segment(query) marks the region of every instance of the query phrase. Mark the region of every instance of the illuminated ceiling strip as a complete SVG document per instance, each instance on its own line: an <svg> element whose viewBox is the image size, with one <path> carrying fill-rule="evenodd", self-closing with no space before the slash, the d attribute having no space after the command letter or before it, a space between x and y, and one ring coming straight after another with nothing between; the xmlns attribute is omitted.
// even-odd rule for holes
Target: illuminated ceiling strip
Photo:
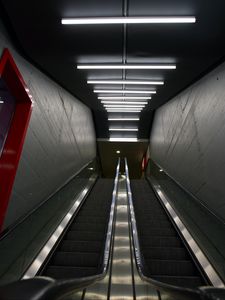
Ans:
<svg viewBox="0 0 225 300"><path fill-rule="evenodd" d="M109 131L138 131L138 128L109 128Z"/></svg>
<svg viewBox="0 0 225 300"><path fill-rule="evenodd" d="M197 19L193 16L185 16L181 17L177 16L169 16L151 17L147 16L145 17L106 17L76 18L62 18L61 20L61 24L66 25L86 25L93 24L91 25L100 24L166 24L191 23L195 23Z"/></svg>
<svg viewBox="0 0 225 300"><path fill-rule="evenodd" d="M108 118L108 121L138 121L141 119L139 118Z"/></svg>
<svg viewBox="0 0 225 300"><path fill-rule="evenodd" d="M109 65L102 64L100 65L77 65L77 69L115 69L164 69L176 69L176 65L167 65L159 64L161 65L155 64L151 64L147 65L141 64L125 65L127 64Z"/></svg>
<svg viewBox="0 0 225 300"><path fill-rule="evenodd" d="M164 83L164 81L139 81L121 80L88 80L87 83L90 84L116 84L133 85L163 85Z"/></svg>
<svg viewBox="0 0 225 300"><path fill-rule="evenodd" d="M146 106L142 105L104 105L105 108L143 108Z"/></svg>
<svg viewBox="0 0 225 300"><path fill-rule="evenodd" d="M102 100L101 103L104 104L125 104L129 105L129 104L133 105L137 104L138 105L145 105L149 103L146 101L112 101Z"/></svg>
<svg viewBox="0 0 225 300"><path fill-rule="evenodd" d="M136 138L114 138L110 137L109 140L111 142L136 142L139 140Z"/></svg>
<svg viewBox="0 0 225 300"><path fill-rule="evenodd" d="M126 94L156 94L156 91L150 91L152 90L147 91L146 90L144 91L143 91L139 90L141 91L133 90L135 91L129 90L94 90L94 93L110 93L115 94L113 93Z"/></svg>
<svg viewBox="0 0 225 300"><path fill-rule="evenodd" d="M123 112L128 113L128 112L131 113L138 113L142 111L142 109L129 109L131 108L123 109L125 108L121 109L123 108L118 109L120 108L116 109L109 108L105 110L107 110L107 112L116 112L125 113Z"/></svg>
<svg viewBox="0 0 225 300"><path fill-rule="evenodd" d="M141 97L137 96L131 97L133 96L129 97L131 96L118 96L120 97L114 96L116 97L112 96L107 96L103 97L99 96L98 99L103 100L127 100L125 99L130 100L139 100L137 99L144 100L149 100L152 98L150 97Z"/></svg>
<svg viewBox="0 0 225 300"><path fill-rule="evenodd" d="M111 109L116 110L116 109L123 110L142 110L143 108L142 107L136 108L131 108L123 106L124 107L119 108L118 106L117 108L115 107L112 108L108 107L104 108L107 110L113 110Z"/></svg>

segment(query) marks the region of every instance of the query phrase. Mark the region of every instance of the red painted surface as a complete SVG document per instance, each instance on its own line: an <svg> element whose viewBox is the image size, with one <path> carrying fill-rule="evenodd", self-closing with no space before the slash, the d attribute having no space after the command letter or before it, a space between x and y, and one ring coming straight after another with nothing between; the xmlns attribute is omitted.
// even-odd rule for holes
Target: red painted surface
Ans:
<svg viewBox="0 0 225 300"><path fill-rule="evenodd" d="M5 142L2 154L0 158L0 230L3 224L9 202L10 196L12 189L23 146L28 125L31 113L32 106L32 102L30 98L24 81L9 51L6 48L3 53L2 58L0 62L0 77L4 80L7 87L11 94L15 99L16 102L15 111L12 119L10 128Z"/></svg>

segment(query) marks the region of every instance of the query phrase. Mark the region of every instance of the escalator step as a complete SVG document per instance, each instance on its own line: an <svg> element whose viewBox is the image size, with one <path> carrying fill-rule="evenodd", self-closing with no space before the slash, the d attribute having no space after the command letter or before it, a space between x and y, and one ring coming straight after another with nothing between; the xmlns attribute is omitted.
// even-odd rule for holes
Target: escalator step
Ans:
<svg viewBox="0 0 225 300"><path fill-rule="evenodd" d="M88 252L100 252L102 247L102 242L92 241L80 241L64 240L59 247L59 251L70 252L83 252L81 251Z"/></svg>
<svg viewBox="0 0 225 300"><path fill-rule="evenodd" d="M137 225L140 225L138 226L142 231L142 228L147 228L145 227L149 228L154 227L158 228L156 227L165 228L171 228L175 229L174 228L169 220L161 220L163 221L155 220L146 220L144 223L143 221Z"/></svg>
<svg viewBox="0 0 225 300"><path fill-rule="evenodd" d="M191 288L198 287L202 285L204 285L204 283L200 277L196 276L175 276L152 276L152 278L158 281L169 284L183 287L187 287Z"/></svg>
<svg viewBox="0 0 225 300"><path fill-rule="evenodd" d="M150 236L148 237L157 236L169 236L177 236L177 235L176 231L172 228L154 228L140 227L140 231L139 235L144 237L145 239L145 236Z"/></svg>
<svg viewBox="0 0 225 300"><path fill-rule="evenodd" d="M78 215L76 219L77 222L82 223L96 223L100 224L101 223L105 223L105 217L88 216L82 216Z"/></svg>
<svg viewBox="0 0 225 300"><path fill-rule="evenodd" d="M167 247L163 248L159 247L147 247L143 249L143 251L144 257L147 259L154 259L171 260L175 260L173 259L180 260L187 260L189 257L188 253L183 247L181 248Z"/></svg>
<svg viewBox="0 0 225 300"><path fill-rule="evenodd" d="M155 275L162 275L181 276L195 276L196 274L196 269L193 263L190 261L164 260L159 260L147 259L145 260L149 269L150 274L154 276Z"/></svg>
<svg viewBox="0 0 225 300"><path fill-rule="evenodd" d="M99 262L99 253L94 253L94 252L90 254L90 253L79 252L75 253L71 252L62 252L58 251L53 257L50 262L50 265L63 266L67 266L86 267L97 267Z"/></svg>
<svg viewBox="0 0 225 300"><path fill-rule="evenodd" d="M75 222L70 226L70 230L83 231L96 231L103 232L107 229L106 228L105 224L91 223L83 223Z"/></svg>
<svg viewBox="0 0 225 300"><path fill-rule="evenodd" d="M98 273L98 268L92 267L86 268L72 267L54 266L49 266L46 268L45 275L51 277L55 279L60 279L77 278L94 275Z"/></svg>
<svg viewBox="0 0 225 300"><path fill-rule="evenodd" d="M101 241L106 238L105 237L101 232L81 231L83 232L75 231L70 231L66 234L65 239L68 240L86 241Z"/></svg>
<svg viewBox="0 0 225 300"><path fill-rule="evenodd" d="M141 214L141 215L145 214L150 215L160 214L165 215L165 213L164 209L159 207L155 207L155 208L151 206L149 208L145 206L144 208L137 208L135 212L137 214Z"/></svg>
<svg viewBox="0 0 225 300"><path fill-rule="evenodd" d="M167 215L165 214L158 214L160 215L154 214L148 215L142 214L144 215L139 214L141 215L136 214L137 220L140 219L144 221L142 222L157 221L167 221L168 219Z"/></svg>
<svg viewBox="0 0 225 300"><path fill-rule="evenodd" d="M87 217L88 215L88 217L93 215L93 209L85 209L84 211L80 211L79 216L83 216ZM104 217L106 213L105 211L95 211L94 213L95 217Z"/></svg>
<svg viewBox="0 0 225 300"><path fill-rule="evenodd" d="M176 237L152 237L150 238L145 238L140 240L142 246L144 247L148 246L155 247L182 247L182 244L180 239Z"/></svg>

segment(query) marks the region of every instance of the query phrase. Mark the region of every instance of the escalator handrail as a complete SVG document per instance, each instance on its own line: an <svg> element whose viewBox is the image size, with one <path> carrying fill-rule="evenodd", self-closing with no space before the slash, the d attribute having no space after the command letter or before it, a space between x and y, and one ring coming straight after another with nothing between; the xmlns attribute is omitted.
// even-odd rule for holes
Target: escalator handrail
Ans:
<svg viewBox="0 0 225 300"><path fill-rule="evenodd" d="M141 252L136 223L136 219L133 204L132 194L130 184L129 173L127 161L125 157L125 169L127 189L129 207L130 221L135 258L137 269L141 278L146 282L156 289L167 294L167 299L180 300L187 300L191 299L193 300L208 299L214 300L225 299L225 289L220 288L208 287L200 287L195 289L193 288L184 288L164 283L158 281L146 276L145 267L144 261Z"/></svg>
<svg viewBox="0 0 225 300"><path fill-rule="evenodd" d="M62 299L62 297L67 295L84 289L90 285L104 278L107 273L109 267L109 263L111 255L113 234L114 230L116 198L118 186L118 182L120 166L120 157L118 160L114 182L114 186L112 194L112 199L110 213L105 244L103 259L102 271L98 274L91 276L73 279L57 280L47 277L41 277L41 276L30 279L27 279L10 283L0 287L1 300L5 300L12 299L17 300L21 299L26 300L45 300L43 299L53 300Z"/></svg>

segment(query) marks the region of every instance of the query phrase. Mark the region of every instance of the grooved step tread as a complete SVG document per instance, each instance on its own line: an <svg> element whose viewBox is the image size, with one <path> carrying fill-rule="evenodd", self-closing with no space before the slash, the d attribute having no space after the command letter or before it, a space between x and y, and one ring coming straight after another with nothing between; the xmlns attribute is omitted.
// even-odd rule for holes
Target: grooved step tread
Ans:
<svg viewBox="0 0 225 300"><path fill-rule="evenodd" d="M72 231L76 230L77 231L97 231L104 232L106 228L106 225L105 224L91 223L80 223L76 222L71 225L69 229Z"/></svg>
<svg viewBox="0 0 225 300"><path fill-rule="evenodd" d="M88 241L102 241L105 237L105 235L101 232L83 231L71 231L67 233L65 237L66 240L71 240Z"/></svg>
<svg viewBox="0 0 225 300"><path fill-rule="evenodd" d="M141 244L143 247L150 246L155 247L153 246L160 247L182 247L182 244L180 239L176 237L167 237L161 236L163 237L154 236L152 237L147 239L145 238L140 240Z"/></svg>
<svg viewBox="0 0 225 300"><path fill-rule="evenodd" d="M90 254L91 253L79 252L74 252L76 253L70 252L64 252L58 251L53 257L50 262L50 265L65 266L87 267L97 267L99 262L99 253L94 253L94 252Z"/></svg>
<svg viewBox="0 0 225 300"><path fill-rule="evenodd" d="M186 260L190 257L189 256L187 252L182 246L182 248L170 247L160 248L162 247L147 247L143 249L143 251L144 257L147 259L151 259L170 260L175 260L173 259L180 260Z"/></svg>
<svg viewBox="0 0 225 300"><path fill-rule="evenodd" d="M90 252L88 253L95 252L100 252L102 248L103 245L102 242L92 241L81 241L63 240L61 244L58 249L59 251L68 252Z"/></svg>
<svg viewBox="0 0 225 300"><path fill-rule="evenodd" d="M177 286L193 288L198 287L202 285L204 285L204 283L201 278L202 277L196 276L151 276L151 278L161 282L173 285L177 285Z"/></svg>
<svg viewBox="0 0 225 300"><path fill-rule="evenodd" d="M152 275L161 275L182 276L193 276L197 275L195 267L191 261L184 261L178 260L180 261L174 260L160 260L146 259L147 267L148 265L149 273Z"/></svg>
<svg viewBox="0 0 225 300"><path fill-rule="evenodd" d="M83 223L96 223L100 224L101 223L105 224L105 217L87 216L82 216L78 215L76 219L76 222Z"/></svg>
<svg viewBox="0 0 225 300"><path fill-rule="evenodd" d="M81 268L79 267L72 267L54 266L49 266L46 268L45 275L51 277L55 279L60 279L77 278L95 275L96 274L98 273L98 268L92 267Z"/></svg>
<svg viewBox="0 0 225 300"><path fill-rule="evenodd" d="M177 235L176 231L172 228L140 228L139 233L140 236L143 236L144 239L147 236L151 237L155 236L157 237L164 236L166 237L177 236Z"/></svg>

